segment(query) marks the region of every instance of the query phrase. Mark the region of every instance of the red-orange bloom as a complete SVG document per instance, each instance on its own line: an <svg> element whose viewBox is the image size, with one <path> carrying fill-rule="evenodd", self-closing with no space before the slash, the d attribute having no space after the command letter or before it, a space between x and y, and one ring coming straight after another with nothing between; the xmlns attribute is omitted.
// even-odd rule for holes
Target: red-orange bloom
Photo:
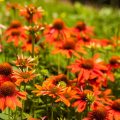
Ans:
<svg viewBox="0 0 120 120"><path fill-rule="evenodd" d="M50 44L54 42L59 41L66 39L66 36L67 38L70 34L70 33L69 29L65 26L65 23L60 19L56 19L53 23L53 25L51 26L47 26L44 33L46 38L46 41L50 43Z"/></svg>
<svg viewBox="0 0 120 120"><path fill-rule="evenodd" d="M79 98L76 99L72 105L72 107L75 107L76 109L76 111L81 112L83 112L86 108L88 104L88 108L89 107L91 103L92 105L92 101L93 102L95 97L92 91L87 90L83 91L78 90L78 92Z"/></svg>
<svg viewBox="0 0 120 120"><path fill-rule="evenodd" d="M75 34L77 32L79 35L80 33L80 32L85 34L92 35L93 35L94 31L93 33L93 28L86 25L84 22L80 21L76 23L74 30Z"/></svg>
<svg viewBox="0 0 120 120"><path fill-rule="evenodd" d="M63 89L62 90L59 94L59 98L54 102L58 102L61 101L69 107L70 106L70 102L73 98L74 99L78 98L77 91L72 89L71 87L67 87Z"/></svg>
<svg viewBox="0 0 120 120"><path fill-rule="evenodd" d="M45 80L44 85L47 84L45 85L49 84L47 85L51 84L55 86L65 87L70 85L68 84L70 84L68 78L67 80L67 76L63 74L58 74L60 75L52 76L50 78L46 79L46 82Z"/></svg>
<svg viewBox="0 0 120 120"><path fill-rule="evenodd" d="M31 58L33 57L28 57L21 55L22 56L17 56L17 60L13 62L17 65L15 66L17 66L21 68L22 69L27 69L25 68L33 69L33 66L35 66L35 59Z"/></svg>
<svg viewBox="0 0 120 120"><path fill-rule="evenodd" d="M55 50L53 50L53 53L59 53L63 54L67 56L67 58L69 58L73 55L77 56L78 58L79 56L80 55L76 52L86 53L85 52L78 42L76 40L69 38L66 39L66 40L59 42L58 41L55 45Z"/></svg>
<svg viewBox="0 0 120 120"><path fill-rule="evenodd" d="M56 98L59 94L61 90L61 88L52 84L47 82L43 82L43 85L42 86L38 85L35 85L35 87L39 90L34 90L33 93L36 93L37 96L43 95L47 95L53 98Z"/></svg>
<svg viewBox="0 0 120 120"><path fill-rule="evenodd" d="M11 77L10 76L0 75L0 87L1 85L1 84L7 81L12 81Z"/></svg>
<svg viewBox="0 0 120 120"><path fill-rule="evenodd" d="M112 120L120 120L119 116L120 118L120 99L116 99L118 100L115 100L109 103L109 106L107 107L109 112L110 112Z"/></svg>
<svg viewBox="0 0 120 120"><path fill-rule="evenodd" d="M97 107L99 108L95 109L88 113L88 116L82 120L114 120L112 119L111 119L109 113L106 108L101 106L102 107Z"/></svg>
<svg viewBox="0 0 120 120"><path fill-rule="evenodd" d="M120 56L112 56L109 61L108 67L110 70L120 68Z"/></svg>
<svg viewBox="0 0 120 120"><path fill-rule="evenodd" d="M41 7L38 8L31 4L31 5L28 6L20 10L21 17L22 16L24 16L29 23L34 23L38 22L38 20L42 18L43 14L43 11Z"/></svg>
<svg viewBox="0 0 120 120"><path fill-rule="evenodd" d="M91 77L92 75L92 78L97 78L95 77L100 78L101 78L102 81L104 77L103 75L105 75L100 71L102 70L106 70L107 68L107 67L103 65L98 62L97 63L97 59L96 57L98 56L95 56L91 59L86 59L82 58L78 60L76 60L76 62L69 66L67 67L74 73L79 73L78 76L78 82L83 83L87 80L89 80Z"/></svg>
<svg viewBox="0 0 120 120"><path fill-rule="evenodd" d="M0 75L6 75L7 76L12 74L12 66L8 63L4 63L0 64Z"/></svg>
<svg viewBox="0 0 120 120"><path fill-rule="evenodd" d="M24 71L26 72L22 71L14 71L13 73L13 77L17 78L16 79L16 80L15 84L19 86L22 82L25 82L26 83L32 80L36 77L36 74L32 71Z"/></svg>
<svg viewBox="0 0 120 120"><path fill-rule="evenodd" d="M18 46L19 42L22 41L20 42L25 43L25 41L27 37L25 29L21 24L20 22L16 20L17 21L13 21L10 26L5 32L5 35L7 39L7 42L14 42L14 45L17 46Z"/></svg>
<svg viewBox="0 0 120 120"><path fill-rule="evenodd" d="M21 92L17 91L14 84L12 82L8 81L7 81L3 83L2 83L0 87L0 109L3 110L7 107L11 108L13 110L17 107L15 106L22 107L22 105L20 101L18 99L19 96L20 98L25 99L26 98L26 94Z"/></svg>

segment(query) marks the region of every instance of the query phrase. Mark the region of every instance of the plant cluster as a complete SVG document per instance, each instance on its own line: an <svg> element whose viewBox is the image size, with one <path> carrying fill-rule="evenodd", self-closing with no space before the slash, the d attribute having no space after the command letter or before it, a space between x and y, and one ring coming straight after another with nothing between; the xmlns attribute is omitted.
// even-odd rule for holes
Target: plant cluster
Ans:
<svg viewBox="0 0 120 120"><path fill-rule="evenodd" d="M120 89L119 87L120 83L119 78L120 80L120 57L119 53L120 49L120 38L119 34L114 35L110 40L105 38L101 39L97 38L93 27L89 26L83 21L78 21L73 27L68 27L62 19L58 18L54 20L50 25L44 20L45 12L41 7L37 7L32 4L24 7L17 4L9 4L9 9L11 9L14 13L19 15L24 20L26 24L24 26L20 20L13 19L8 27L0 24L1 33L0 42L1 40L0 49L0 53L2 57L3 61L0 65L0 109L2 113L0 113L0 118L4 120L120 120L120 94L119 96Z"/></svg>

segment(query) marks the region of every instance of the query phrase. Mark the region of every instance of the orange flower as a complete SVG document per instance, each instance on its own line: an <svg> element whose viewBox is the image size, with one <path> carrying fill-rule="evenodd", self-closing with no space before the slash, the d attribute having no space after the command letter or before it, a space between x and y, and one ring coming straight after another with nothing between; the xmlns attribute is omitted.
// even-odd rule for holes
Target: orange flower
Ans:
<svg viewBox="0 0 120 120"><path fill-rule="evenodd" d="M15 106L22 107L22 105L20 101L19 102L18 97L23 98L21 99L25 99L26 98L26 94L22 92L17 91L14 84L12 82L8 81L7 81L3 83L2 83L0 87L0 109L3 110L7 107L11 108L13 110L17 107Z"/></svg>
<svg viewBox="0 0 120 120"><path fill-rule="evenodd" d="M14 42L14 45L17 46L18 46L20 40L22 43L25 43L27 36L25 32L26 32L24 27L23 27L19 21L13 21L10 26L5 32L5 35L7 39L7 42Z"/></svg>
<svg viewBox="0 0 120 120"><path fill-rule="evenodd" d="M78 76L78 82L83 83L87 80L89 80L91 77L92 75L92 78L97 78L95 77L102 79L100 80L104 80L104 74L100 71L103 70L107 70L107 67L98 62L97 61L97 57L99 56L95 55L92 59L86 59L82 58L78 60L75 60L77 61L73 64L67 67L74 73L79 73Z"/></svg>
<svg viewBox="0 0 120 120"><path fill-rule="evenodd" d="M7 9L10 10L11 9L16 10L20 8L20 5L17 3L13 3L9 2L8 4L7 2Z"/></svg>
<svg viewBox="0 0 120 120"><path fill-rule="evenodd" d="M43 14L43 11L41 7L38 8L31 4L31 5L28 6L20 10L20 15L25 17L28 22L30 23L34 23L38 22L38 20L42 18Z"/></svg>
<svg viewBox="0 0 120 120"><path fill-rule="evenodd" d="M7 76L12 74L12 66L8 63L4 63L0 64L0 75L6 75Z"/></svg>
<svg viewBox="0 0 120 120"><path fill-rule="evenodd" d="M109 117L109 113L105 107L97 107L99 108L95 109L88 113L88 116L82 120L114 120Z"/></svg>
<svg viewBox="0 0 120 120"><path fill-rule="evenodd" d="M51 44L57 41L59 41L63 40L67 37L70 36L70 32L68 28L66 27L64 22L60 19L56 19L56 21L55 19L52 26L47 26L44 33L46 38L46 42L49 42Z"/></svg>
<svg viewBox="0 0 120 120"><path fill-rule="evenodd" d="M73 54L74 55L78 57L79 57L79 54L77 52L85 53L85 52L80 45L81 44L76 43L78 42L70 38L67 39L63 41L59 42L58 41L55 45L55 50L53 50L54 55L55 53L59 53L64 54L68 57L66 58L70 58Z"/></svg>
<svg viewBox="0 0 120 120"><path fill-rule="evenodd" d="M73 99L78 98L77 93L77 91L72 89L71 87L67 87L63 89L62 90L59 94L59 98L54 102L58 102L61 101L69 107L70 105L70 101Z"/></svg>
<svg viewBox="0 0 120 120"><path fill-rule="evenodd" d="M109 112L110 112L112 120L120 120L119 116L120 118L120 99L116 99L118 100L115 100L109 103L109 106L107 107Z"/></svg>
<svg viewBox="0 0 120 120"><path fill-rule="evenodd" d="M96 99L101 102L102 100L102 103L107 104L111 102L112 100L110 99L115 97L111 95L111 89L107 89L103 91L97 91L99 92L98 96L100 96ZM95 89L94 91L96 91Z"/></svg>
<svg viewBox="0 0 120 120"><path fill-rule="evenodd" d="M33 80L37 75L32 71L24 71L26 72L22 71L24 72L20 71L14 71L13 74L13 79L15 76L16 80L15 84L19 86L21 83L22 82L28 83L26 82Z"/></svg>
<svg viewBox="0 0 120 120"><path fill-rule="evenodd" d="M35 85L35 87L39 90L34 90L33 93L36 93L37 96L43 95L47 95L53 98L56 98L59 94L61 90L61 88L57 86L51 85L53 84L48 84L48 85L43 83L43 85L42 86L38 85Z"/></svg>
<svg viewBox="0 0 120 120"><path fill-rule="evenodd" d="M112 56L109 61L108 67L111 71L114 67L114 69L120 68L120 56Z"/></svg>
<svg viewBox="0 0 120 120"><path fill-rule="evenodd" d="M80 32L88 35L93 35L93 28L92 27L88 27L84 22L80 21L78 22L77 22L75 27L74 30L75 34L77 31L77 34L80 34Z"/></svg>
<svg viewBox="0 0 120 120"><path fill-rule="evenodd" d="M75 109L79 112L83 112L86 108L87 104L87 95L86 91L80 92L82 91L78 91L79 98L75 100L75 101L72 105L72 107L76 107L78 109Z"/></svg>
<svg viewBox="0 0 120 120"><path fill-rule="evenodd" d="M22 69L27 69L25 68L33 69L33 67L35 64L35 59L34 59L30 57L26 57L22 55L21 56L17 56L17 60L13 62L17 65L15 66L17 66L21 68Z"/></svg>
<svg viewBox="0 0 120 120"><path fill-rule="evenodd" d="M12 81L11 77L10 76L0 75L0 87L1 85L1 84L7 81Z"/></svg>
<svg viewBox="0 0 120 120"><path fill-rule="evenodd" d="M82 112L88 107L89 108L90 106L91 109L95 108L99 105L101 105L99 101L97 101L97 96L98 92L93 92L89 90L80 91L82 90L79 89L75 89L77 90L77 94L80 96L76 99L75 100L72 105L72 107L75 107L77 112Z"/></svg>
<svg viewBox="0 0 120 120"><path fill-rule="evenodd" d="M46 79L46 82L45 80L43 84L46 85L44 84L48 85L51 84L56 86L65 87L69 85L69 80L68 80L66 75L62 74L58 74L60 75L52 76L50 78Z"/></svg>

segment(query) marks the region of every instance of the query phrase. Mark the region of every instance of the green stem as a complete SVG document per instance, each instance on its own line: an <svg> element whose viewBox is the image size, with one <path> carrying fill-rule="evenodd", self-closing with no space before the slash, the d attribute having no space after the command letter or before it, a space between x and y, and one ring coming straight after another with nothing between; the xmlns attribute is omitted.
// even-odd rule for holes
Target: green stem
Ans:
<svg viewBox="0 0 120 120"><path fill-rule="evenodd" d="M60 58L58 53L58 75L60 72Z"/></svg>
<svg viewBox="0 0 120 120"><path fill-rule="evenodd" d="M51 120L54 120L54 113L53 109L54 105L53 107L54 101L52 99L51 110Z"/></svg>
<svg viewBox="0 0 120 120"><path fill-rule="evenodd" d="M67 76L68 80L70 76L70 73L68 69L67 71ZM68 58L67 61L67 67L70 63L70 58Z"/></svg>
<svg viewBox="0 0 120 120"><path fill-rule="evenodd" d="M32 33L32 56L34 59L34 50L35 42L34 33Z"/></svg>

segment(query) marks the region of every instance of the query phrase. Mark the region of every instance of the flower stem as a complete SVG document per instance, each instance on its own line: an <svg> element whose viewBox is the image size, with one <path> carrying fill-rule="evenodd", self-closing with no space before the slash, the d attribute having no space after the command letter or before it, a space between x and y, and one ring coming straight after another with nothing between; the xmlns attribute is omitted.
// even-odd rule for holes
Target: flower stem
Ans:
<svg viewBox="0 0 120 120"><path fill-rule="evenodd" d="M35 42L34 33L32 33L32 56L34 59L34 48Z"/></svg>

